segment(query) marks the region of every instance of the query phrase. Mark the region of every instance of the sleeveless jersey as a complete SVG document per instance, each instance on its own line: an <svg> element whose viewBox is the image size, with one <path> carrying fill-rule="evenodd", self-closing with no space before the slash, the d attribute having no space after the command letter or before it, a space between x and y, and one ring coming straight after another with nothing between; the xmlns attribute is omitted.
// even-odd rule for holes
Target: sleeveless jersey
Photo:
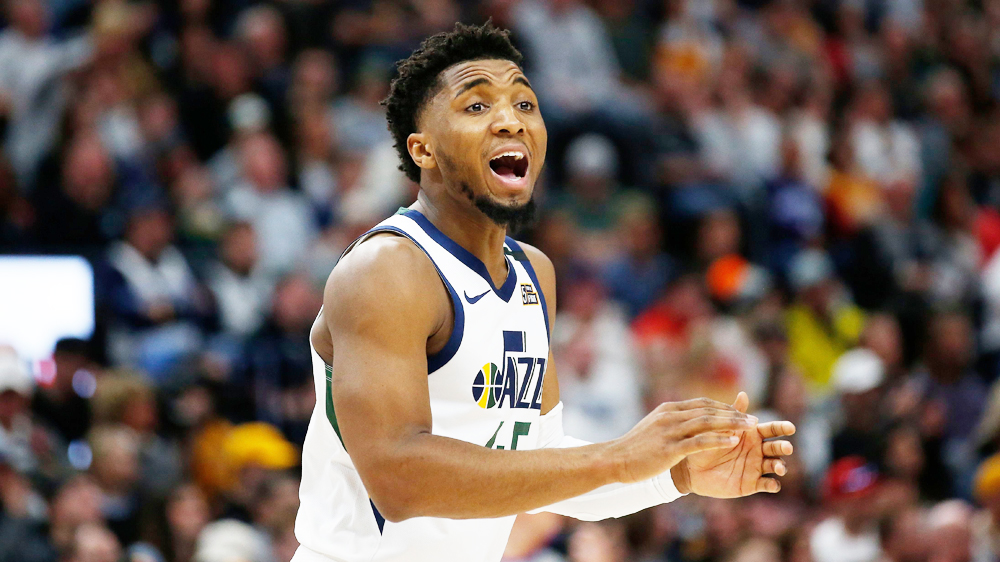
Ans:
<svg viewBox="0 0 1000 562"><path fill-rule="evenodd" d="M377 232L391 232L408 238L430 258L449 293L454 307L454 328L442 351L427 357L432 433L495 449L532 449L537 447L543 382L549 353L549 329L546 305L533 268L517 243L508 237L504 245L508 271L505 282L496 288L483 262L438 230L419 211L403 209L359 238L347 251ZM496 562L501 559L515 516L487 519L457 520L421 516L396 523L384 520L369 497L341 439L331 392L331 369L312 348L312 357L317 399L303 447L300 505L294 530L300 545L292 562L416 562L425 561ZM479 501L490 502L491 483L484 480Z"/></svg>

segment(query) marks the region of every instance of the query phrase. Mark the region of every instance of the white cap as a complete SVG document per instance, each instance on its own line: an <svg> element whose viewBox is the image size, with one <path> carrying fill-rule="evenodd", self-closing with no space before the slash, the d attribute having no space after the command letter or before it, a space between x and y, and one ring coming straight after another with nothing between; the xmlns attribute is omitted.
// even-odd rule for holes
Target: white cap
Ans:
<svg viewBox="0 0 1000 562"><path fill-rule="evenodd" d="M792 288L796 291L801 291L831 278L834 273L834 265L828 254L824 251L813 249L806 249L796 254L792 259L789 265L788 277Z"/></svg>
<svg viewBox="0 0 1000 562"><path fill-rule="evenodd" d="M228 108L228 119L233 130L244 132L255 132L267 129L271 121L271 112L265 100L257 94L247 93L234 98Z"/></svg>
<svg viewBox="0 0 1000 562"><path fill-rule="evenodd" d="M604 178L613 178L618 174L619 158L617 150L613 142L605 136L594 133L589 133L578 137L570 143L566 150L565 161L568 173L583 176L594 176Z"/></svg>
<svg viewBox="0 0 1000 562"><path fill-rule="evenodd" d="M266 535L244 522L232 519L224 519L210 523L203 528L196 541L195 552L193 558L194 562L273 562L270 543Z"/></svg>
<svg viewBox="0 0 1000 562"><path fill-rule="evenodd" d="M31 396L34 385L34 382L25 362L21 360L13 349L8 346L0 346L0 393L11 390L25 396Z"/></svg>
<svg viewBox="0 0 1000 562"><path fill-rule="evenodd" d="M833 367L832 379L833 385L836 391L843 394L860 394L876 388L881 385L884 379L884 365L879 356L869 349L863 348L856 348L843 354L836 362Z"/></svg>

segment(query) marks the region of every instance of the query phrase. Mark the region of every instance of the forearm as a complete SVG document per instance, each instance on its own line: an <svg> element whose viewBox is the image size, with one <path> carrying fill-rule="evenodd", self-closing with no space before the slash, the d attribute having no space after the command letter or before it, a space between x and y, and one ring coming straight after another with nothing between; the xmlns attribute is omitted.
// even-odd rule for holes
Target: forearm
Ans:
<svg viewBox="0 0 1000 562"><path fill-rule="evenodd" d="M612 483L583 494L532 511L532 513L543 512L555 513L577 519L591 521L625 516L658 505L670 502L684 495L675 484L670 470L659 475L643 481L632 483ZM562 427L562 404L560 403L542 419L542 432L543 446L561 449L588 446L588 442L564 435Z"/></svg>
<svg viewBox="0 0 1000 562"><path fill-rule="evenodd" d="M417 516L428 516L458 519L499 517L517 514L554 504L592 491L617 481L617 470L607 443L569 448L514 451L496 450L428 433L420 433L407 440L394 454L385 456L381 466L371 466L362 472L362 478L376 505L389 520L400 520Z"/></svg>

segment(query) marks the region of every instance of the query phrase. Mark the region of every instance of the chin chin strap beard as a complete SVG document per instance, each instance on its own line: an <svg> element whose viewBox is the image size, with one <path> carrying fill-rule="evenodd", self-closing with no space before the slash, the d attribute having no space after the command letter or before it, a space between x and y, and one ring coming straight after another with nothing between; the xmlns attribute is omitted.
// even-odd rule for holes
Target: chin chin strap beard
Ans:
<svg viewBox="0 0 1000 562"><path fill-rule="evenodd" d="M533 224L536 217L536 204L533 198L523 205L517 206L508 206L499 204L485 196L472 197L475 206L497 225L506 227L510 235L520 231L523 227Z"/></svg>

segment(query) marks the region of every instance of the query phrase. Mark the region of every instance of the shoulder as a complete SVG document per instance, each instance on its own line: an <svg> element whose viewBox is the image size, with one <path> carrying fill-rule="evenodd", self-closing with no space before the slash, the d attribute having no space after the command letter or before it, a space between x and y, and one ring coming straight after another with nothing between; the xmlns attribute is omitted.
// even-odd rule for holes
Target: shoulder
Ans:
<svg viewBox="0 0 1000 562"><path fill-rule="evenodd" d="M529 244L518 241L516 242L520 247L529 261L538 279L539 288L543 293L551 309L554 310L554 305L556 281L556 276L554 266L551 260L539 249Z"/></svg>
<svg viewBox="0 0 1000 562"><path fill-rule="evenodd" d="M530 262L541 283L543 277L552 279L553 284L555 279L555 272L553 263L541 250L529 244L520 241L516 241Z"/></svg>
<svg viewBox="0 0 1000 562"><path fill-rule="evenodd" d="M434 296L444 292L437 271L428 256L408 238L389 233L379 233L358 244L340 260L329 276L324 293L324 310L336 317L341 316L355 320L360 316L377 320L386 316L403 317L410 315L412 320L418 321L422 318L433 318L437 316L436 306L445 302L438 303Z"/></svg>

